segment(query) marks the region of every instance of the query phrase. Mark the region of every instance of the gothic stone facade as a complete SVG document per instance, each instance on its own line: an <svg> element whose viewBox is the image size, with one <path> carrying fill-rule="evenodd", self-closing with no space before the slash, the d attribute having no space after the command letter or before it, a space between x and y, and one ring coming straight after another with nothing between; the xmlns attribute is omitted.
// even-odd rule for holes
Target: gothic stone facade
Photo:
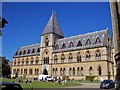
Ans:
<svg viewBox="0 0 120 90"><path fill-rule="evenodd" d="M57 21L55 13L53 12L50 18L41 35L41 43L25 46L20 47L16 52L13 57L12 76L15 76L15 74L18 74L18 76L24 76L32 78L33 77L38 77L38 75L43 74L48 74L54 76L61 77L65 75L69 76L71 80L73 78L78 80L83 79L85 79L85 77L90 75L97 76L97 79L102 79L100 78L107 79L113 79L114 77L114 63L112 43L109 34L108 29L98 31L90 33L64 38L64 36Z"/></svg>

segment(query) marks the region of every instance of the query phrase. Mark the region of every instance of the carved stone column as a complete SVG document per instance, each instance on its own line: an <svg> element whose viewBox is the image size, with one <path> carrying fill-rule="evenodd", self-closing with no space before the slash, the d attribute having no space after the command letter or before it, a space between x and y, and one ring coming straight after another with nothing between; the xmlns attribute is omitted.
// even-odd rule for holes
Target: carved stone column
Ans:
<svg viewBox="0 0 120 90"><path fill-rule="evenodd" d="M120 90L120 1L118 0L114 0L113 2L113 0L110 2L111 16L112 20L112 24L113 38L114 42L113 40L114 43L115 53L116 69L116 79L118 83L117 88L119 88Z"/></svg>

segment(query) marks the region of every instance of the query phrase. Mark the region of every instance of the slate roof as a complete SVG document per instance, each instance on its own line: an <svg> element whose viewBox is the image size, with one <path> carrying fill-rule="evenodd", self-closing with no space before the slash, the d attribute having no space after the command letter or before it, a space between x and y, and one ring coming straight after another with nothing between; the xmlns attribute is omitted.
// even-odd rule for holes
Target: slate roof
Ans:
<svg viewBox="0 0 120 90"><path fill-rule="evenodd" d="M58 46L58 48L55 47L54 52L58 52L72 50L81 49L90 48L103 46L107 46L107 41L108 33L109 35L108 29L103 30L90 33L84 34L79 35L66 38L58 39L58 41L57 41L55 46ZM86 45L86 43L88 39L90 40L91 44ZM97 38L99 38L100 42L99 43L95 43ZM77 46L77 45L79 41L81 42L82 46ZM71 42L73 43L73 47L69 47L69 46ZM63 42L66 46L66 48L62 48L63 46Z"/></svg>
<svg viewBox="0 0 120 90"><path fill-rule="evenodd" d="M60 28L60 27L56 18L55 12L52 12L52 14L48 22L43 31L41 35L47 34L50 33L54 33L63 37L64 37L63 33Z"/></svg>
<svg viewBox="0 0 120 90"><path fill-rule="evenodd" d="M36 44L34 44L20 47L16 52L13 57L27 56L30 55L36 55L40 54L40 43ZM34 49L34 50L33 51L33 49ZM29 52L29 53L28 54L28 52ZM20 55L20 53L21 53L21 54Z"/></svg>

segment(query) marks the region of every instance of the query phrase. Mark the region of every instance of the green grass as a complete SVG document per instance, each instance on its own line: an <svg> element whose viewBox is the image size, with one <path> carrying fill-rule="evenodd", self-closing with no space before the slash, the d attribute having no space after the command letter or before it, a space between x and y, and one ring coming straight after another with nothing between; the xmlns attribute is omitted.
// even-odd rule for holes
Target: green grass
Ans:
<svg viewBox="0 0 120 90"><path fill-rule="evenodd" d="M26 84L24 80L23 84L22 82L21 85L23 88L58 88L69 87L76 86L80 86L81 84L77 82L65 82L64 85L60 84L58 84L54 85L54 82L45 82L35 81L31 83L33 84ZM4 78L3 80L2 78L2 81L7 82L14 82L18 83L18 79L8 79Z"/></svg>

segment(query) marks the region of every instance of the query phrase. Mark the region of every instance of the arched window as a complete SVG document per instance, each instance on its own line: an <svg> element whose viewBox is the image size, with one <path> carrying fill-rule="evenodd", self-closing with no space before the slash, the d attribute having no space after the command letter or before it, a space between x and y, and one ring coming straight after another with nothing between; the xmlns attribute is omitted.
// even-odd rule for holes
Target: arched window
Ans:
<svg viewBox="0 0 120 90"><path fill-rule="evenodd" d="M18 59L18 65L20 65L20 59Z"/></svg>
<svg viewBox="0 0 120 90"><path fill-rule="evenodd" d="M61 67L60 71L60 75L63 75L63 72Z"/></svg>
<svg viewBox="0 0 120 90"><path fill-rule="evenodd" d="M73 66L73 76L75 76L75 68Z"/></svg>
<svg viewBox="0 0 120 90"><path fill-rule="evenodd" d="M38 47L37 52L40 52L40 48L39 49Z"/></svg>
<svg viewBox="0 0 120 90"><path fill-rule="evenodd" d="M17 74L20 74L20 69L17 69Z"/></svg>
<svg viewBox="0 0 120 90"><path fill-rule="evenodd" d="M15 55L18 55L18 52L16 52Z"/></svg>
<svg viewBox="0 0 120 90"><path fill-rule="evenodd" d="M90 61L91 60L91 56L89 51L87 51L86 54L86 61Z"/></svg>
<svg viewBox="0 0 120 90"><path fill-rule="evenodd" d="M65 49L66 48L66 44L64 42L61 49Z"/></svg>
<svg viewBox="0 0 120 90"><path fill-rule="evenodd" d="M77 62L81 62L81 56L79 51L77 54Z"/></svg>
<svg viewBox="0 0 120 90"><path fill-rule="evenodd" d="M55 69L53 67L53 75L55 75Z"/></svg>
<svg viewBox="0 0 120 90"><path fill-rule="evenodd" d="M24 74L27 75L27 69L24 69Z"/></svg>
<svg viewBox="0 0 120 90"><path fill-rule="evenodd" d="M26 50L25 51L24 49L23 54L26 54Z"/></svg>
<svg viewBox="0 0 120 90"><path fill-rule="evenodd" d="M101 54L99 50L97 50L96 53L96 60L101 60Z"/></svg>
<svg viewBox="0 0 120 90"><path fill-rule="evenodd" d="M102 75L102 69L100 65L98 68L98 74L101 75Z"/></svg>
<svg viewBox="0 0 120 90"><path fill-rule="evenodd" d="M66 69L64 67L63 71L63 75L66 75Z"/></svg>
<svg viewBox="0 0 120 90"><path fill-rule="evenodd" d="M65 57L63 53L61 56L61 63L64 63Z"/></svg>
<svg viewBox="0 0 120 90"><path fill-rule="evenodd" d="M54 62L55 64L58 63L58 58L56 54L54 57Z"/></svg>
<svg viewBox="0 0 120 90"><path fill-rule="evenodd" d="M77 71L77 75L80 76L80 68L78 66Z"/></svg>
<svg viewBox="0 0 120 90"><path fill-rule="evenodd" d="M27 57L26 60L26 64L30 63L29 62Z"/></svg>
<svg viewBox="0 0 120 90"><path fill-rule="evenodd" d="M96 44L102 43L101 42L101 41L99 37L97 37L95 43Z"/></svg>
<svg viewBox="0 0 120 90"><path fill-rule="evenodd" d="M56 51L57 50L59 49L59 45L57 44L55 47Z"/></svg>
<svg viewBox="0 0 120 90"><path fill-rule="evenodd" d="M22 51L21 52L20 50L19 55L22 55Z"/></svg>
<svg viewBox="0 0 120 90"><path fill-rule="evenodd" d="M93 70L91 66L89 69L89 74L92 75L93 74Z"/></svg>
<svg viewBox="0 0 120 90"><path fill-rule="evenodd" d="M72 76L72 70L73 69L69 68L69 75Z"/></svg>
<svg viewBox="0 0 120 90"><path fill-rule="evenodd" d="M81 75L82 77L84 75L84 71L82 66L81 68Z"/></svg>
<svg viewBox="0 0 120 90"><path fill-rule="evenodd" d="M70 49L70 47L74 47L73 42L70 42L69 47Z"/></svg>
<svg viewBox="0 0 120 90"><path fill-rule="evenodd" d="M27 54L31 54L29 53L32 51L28 50Z"/></svg>
<svg viewBox="0 0 120 90"><path fill-rule="evenodd" d="M45 46L48 46L49 44L49 40L47 36L45 39Z"/></svg>
<svg viewBox="0 0 120 90"><path fill-rule="evenodd" d="M35 49L34 50L33 48L32 53L35 53Z"/></svg>
<svg viewBox="0 0 120 90"><path fill-rule="evenodd" d="M29 69L29 74L32 75L33 74L33 70L31 69Z"/></svg>
<svg viewBox="0 0 120 90"><path fill-rule="evenodd" d="M90 45L91 43L90 39L87 39L87 41L85 45Z"/></svg>
<svg viewBox="0 0 120 90"><path fill-rule="evenodd" d="M24 57L22 60L22 65L24 65Z"/></svg>
<svg viewBox="0 0 120 90"><path fill-rule="evenodd" d="M82 46L82 44L80 40L79 40L77 44L77 47Z"/></svg>
<svg viewBox="0 0 120 90"><path fill-rule="evenodd" d="M57 67L55 70L55 75L57 75L58 71Z"/></svg>
<svg viewBox="0 0 120 90"><path fill-rule="evenodd" d="M21 69L21 76L23 73L23 69Z"/></svg>
<svg viewBox="0 0 120 90"><path fill-rule="evenodd" d="M69 62L73 62L73 58L72 53L69 53L69 59L68 57Z"/></svg>

